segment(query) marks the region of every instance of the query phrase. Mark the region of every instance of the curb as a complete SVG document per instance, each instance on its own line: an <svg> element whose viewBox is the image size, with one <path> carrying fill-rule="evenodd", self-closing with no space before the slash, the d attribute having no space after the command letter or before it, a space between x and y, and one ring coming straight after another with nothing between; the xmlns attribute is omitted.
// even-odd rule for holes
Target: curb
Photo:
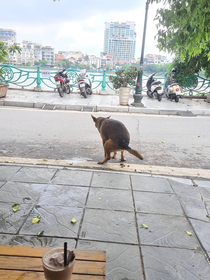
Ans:
<svg viewBox="0 0 210 280"><path fill-rule="evenodd" d="M181 110L167 110L163 109L147 108L139 108L128 106L118 106L96 105L74 105L56 104L52 104L59 110L81 111L85 111L84 108L88 111L97 112L108 112L135 113L144 114L165 115L179 115L179 112L191 112L195 115L206 116L210 116L210 109L203 109ZM16 101L0 100L0 106L18 107L42 109L44 105L53 105L50 103L42 103L24 102Z"/></svg>
<svg viewBox="0 0 210 280"><path fill-rule="evenodd" d="M58 167L87 169L93 170L92 169L115 172L122 172L139 174L159 175L163 176L178 177L190 179L210 180L210 170L206 169L198 169L182 168L163 166L141 165L135 164L111 163L107 163L103 165L100 165L95 162L90 161L82 162L75 162L67 160L42 159L28 158L0 157L0 164L13 164L30 165L39 167L43 166L47 167L58 166Z"/></svg>

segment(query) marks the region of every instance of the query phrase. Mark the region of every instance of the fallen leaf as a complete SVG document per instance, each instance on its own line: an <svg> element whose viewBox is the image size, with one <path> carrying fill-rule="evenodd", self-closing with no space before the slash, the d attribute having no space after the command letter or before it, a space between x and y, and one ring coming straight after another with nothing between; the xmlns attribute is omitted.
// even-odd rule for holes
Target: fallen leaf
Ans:
<svg viewBox="0 0 210 280"><path fill-rule="evenodd" d="M109 167L109 169L112 169L112 167Z"/></svg>
<svg viewBox="0 0 210 280"><path fill-rule="evenodd" d="M168 167L168 165L165 166Z"/></svg>
<svg viewBox="0 0 210 280"><path fill-rule="evenodd" d="M208 215L205 216L208 218L210 218L210 216Z"/></svg>
<svg viewBox="0 0 210 280"><path fill-rule="evenodd" d="M148 229L148 226L142 223L143 224L141 224L143 228Z"/></svg>
<svg viewBox="0 0 210 280"><path fill-rule="evenodd" d="M76 223L76 219L74 217L71 221L72 224L75 224Z"/></svg>
<svg viewBox="0 0 210 280"><path fill-rule="evenodd" d="M197 175L200 176L199 172Z"/></svg>
<svg viewBox="0 0 210 280"><path fill-rule="evenodd" d="M39 232L38 231L37 236L43 236L44 230L43 230Z"/></svg>
<svg viewBox="0 0 210 280"><path fill-rule="evenodd" d="M130 165L127 165L127 167L130 167Z"/></svg>
<svg viewBox="0 0 210 280"><path fill-rule="evenodd" d="M137 170L138 169L135 169L135 173Z"/></svg>
<svg viewBox="0 0 210 280"><path fill-rule="evenodd" d="M40 221L41 217L39 216L32 218L32 224L38 223Z"/></svg>
<svg viewBox="0 0 210 280"><path fill-rule="evenodd" d="M188 231L186 231L186 235L187 234L190 236L192 236L192 233Z"/></svg>
<svg viewBox="0 0 210 280"><path fill-rule="evenodd" d="M14 213L17 212L18 208L18 203L14 203L12 207Z"/></svg>
<svg viewBox="0 0 210 280"><path fill-rule="evenodd" d="M47 161L47 159L45 158L43 158L43 161Z"/></svg>
<svg viewBox="0 0 210 280"><path fill-rule="evenodd" d="M103 198L99 197L97 198L100 200Z"/></svg>
<svg viewBox="0 0 210 280"><path fill-rule="evenodd" d="M125 165L121 163L120 165L122 168L126 166Z"/></svg>
<svg viewBox="0 0 210 280"><path fill-rule="evenodd" d="M73 165L73 163L69 163L69 165Z"/></svg>
<svg viewBox="0 0 210 280"><path fill-rule="evenodd" d="M9 163L9 161L4 161L5 163Z"/></svg>
<svg viewBox="0 0 210 280"><path fill-rule="evenodd" d="M167 143L164 141L162 141L162 143Z"/></svg>

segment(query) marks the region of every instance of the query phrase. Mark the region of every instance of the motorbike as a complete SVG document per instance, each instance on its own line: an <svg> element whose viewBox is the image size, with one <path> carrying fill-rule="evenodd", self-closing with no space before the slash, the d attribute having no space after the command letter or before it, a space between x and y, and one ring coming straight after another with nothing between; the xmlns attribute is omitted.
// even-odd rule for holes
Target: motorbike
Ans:
<svg viewBox="0 0 210 280"><path fill-rule="evenodd" d="M78 76L77 83L78 81L78 87L80 91L80 94L85 98L87 98L87 95L91 95L92 93L92 84L88 74L86 73L86 69L82 69L81 71L80 69L80 72Z"/></svg>
<svg viewBox="0 0 210 280"><path fill-rule="evenodd" d="M160 81L155 81L154 79L154 75L157 73L153 73L153 74L149 76L146 86L147 86L147 95L151 98L156 97L158 101L161 101L162 100L162 96L164 93L165 92L159 93L158 91L162 90L161 83Z"/></svg>
<svg viewBox="0 0 210 280"><path fill-rule="evenodd" d="M165 93L166 97L172 101L173 100L175 100L175 102L179 102L179 98L183 98L182 91L182 89L179 84L175 81L174 76L176 70L174 67L172 70L172 74L167 76L167 78L165 84Z"/></svg>
<svg viewBox="0 0 210 280"><path fill-rule="evenodd" d="M62 97L63 97L65 93L69 94L70 92L69 80L67 74L65 73L63 73L67 70L65 69L61 69L63 70L58 70L58 71L54 77L58 92L61 98Z"/></svg>

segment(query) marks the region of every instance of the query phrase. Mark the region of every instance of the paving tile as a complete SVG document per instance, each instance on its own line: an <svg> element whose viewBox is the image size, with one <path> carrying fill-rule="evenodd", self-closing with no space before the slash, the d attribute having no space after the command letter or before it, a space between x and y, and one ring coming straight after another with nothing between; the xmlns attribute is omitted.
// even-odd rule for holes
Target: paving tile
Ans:
<svg viewBox="0 0 210 280"><path fill-rule="evenodd" d="M92 176L92 172L81 171L71 170L58 170L55 176L52 181L52 184L58 184L75 185L88 186L90 185L90 181Z"/></svg>
<svg viewBox="0 0 210 280"><path fill-rule="evenodd" d="M39 204L42 205L52 205L56 206L58 205L62 206L77 207L84 207L85 205L88 189L88 187L71 186L61 185L50 185L46 188L48 189L43 193L42 194L39 200Z"/></svg>
<svg viewBox="0 0 210 280"><path fill-rule="evenodd" d="M192 219L189 219L202 245L206 251L210 251L210 222L206 222Z"/></svg>
<svg viewBox="0 0 210 280"><path fill-rule="evenodd" d="M154 175L151 176L154 177L158 177L167 179L171 179L171 180L175 181L188 185L193 185L192 180L190 179L181 178L168 176Z"/></svg>
<svg viewBox="0 0 210 280"><path fill-rule="evenodd" d="M198 241L196 237L190 224L185 217L168 216L164 215L141 214L137 214L138 232L139 232L140 244L147 245L153 245L157 246L170 247L190 249L201 249ZM189 237L186 233L186 231L190 231L193 235ZM141 225L142 223L147 225L148 229L143 228Z"/></svg>
<svg viewBox="0 0 210 280"><path fill-rule="evenodd" d="M10 178L21 168L17 166L18 167L12 166L0 166L0 179L1 181L5 181L10 180Z"/></svg>
<svg viewBox="0 0 210 280"><path fill-rule="evenodd" d="M6 181L0 181L0 189L2 187L5 182Z"/></svg>
<svg viewBox="0 0 210 280"><path fill-rule="evenodd" d="M56 169L41 168L35 167L22 167L21 170L16 173L10 180L13 181L19 182L36 183L48 183L52 178L56 171Z"/></svg>
<svg viewBox="0 0 210 280"><path fill-rule="evenodd" d="M0 245L9 245L9 244L14 236L10 234L0 234Z"/></svg>
<svg viewBox="0 0 210 280"><path fill-rule="evenodd" d="M30 210L31 210L32 206L31 204L23 204L19 205L18 211L15 213L13 212L12 207L13 203L4 203L0 202L0 233L17 233L19 229L22 225L24 221L29 214Z"/></svg>
<svg viewBox="0 0 210 280"><path fill-rule="evenodd" d="M59 237L76 238L78 233L80 223L82 215L82 209L76 208L57 206L43 206L37 205L32 212L21 229L20 232L21 235L27 234L34 235L38 235L36 234L44 229L44 235L48 236ZM40 222L36 224L32 224L32 218L38 216L42 217L41 218ZM72 218L75 218L77 222L74 224L71 223Z"/></svg>
<svg viewBox="0 0 210 280"><path fill-rule="evenodd" d="M114 189L113 189L92 188L91 189L88 197L87 206L89 208L108 209L112 210L133 211L134 211L134 209L131 191Z"/></svg>
<svg viewBox="0 0 210 280"><path fill-rule="evenodd" d="M210 202L210 188L200 187L199 186L200 193L204 202Z"/></svg>
<svg viewBox="0 0 210 280"><path fill-rule="evenodd" d="M130 190L130 180L129 175L123 174L114 174L98 172L94 172L93 179L93 180L91 184L92 187L104 188L121 189Z"/></svg>
<svg viewBox="0 0 210 280"><path fill-rule="evenodd" d="M85 239L99 241L117 242L137 244L138 243L137 234L135 223L134 213L118 211L104 210L86 209L84 218L80 234L80 238Z"/></svg>
<svg viewBox="0 0 210 280"><path fill-rule="evenodd" d="M0 202L4 202L19 203L31 203L36 201L39 197L42 192L46 189L47 185L45 184L37 184L21 183L8 181L0 190Z"/></svg>
<svg viewBox="0 0 210 280"><path fill-rule="evenodd" d="M206 217L207 213L205 206L203 201L193 199L184 197L185 198L179 197L179 200L184 210L186 216L192 218L198 219L201 220L208 221L208 218Z"/></svg>
<svg viewBox="0 0 210 280"><path fill-rule="evenodd" d="M210 271L210 267L203 253L204 252L194 250L167 248L155 247L141 246L142 250L145 272L146 276L146 280L193 280L209 280Z"/></svg>
<svg viewBox="0 0 210 280"><path fill-rule="evenodd" d="M180 216L184 214L175 195L171 194L155 193L144 192L134 191L134 194L135 208L137 212L148 213L161 214L176 215Z"/></svg>
<svg viewBox="0 0 210 280"><path fill-rule="evenodd" d="M9 244L12 245L28 246L45 247L63 247L64 242L67 242L68 244L68 248L75 248L76 241L74 240L76 239L60 238L49 237L41 236L43 237L33 236L27 236L29 235L24 236L19 235L12 238Z"/></svg>
<svg viewBox="0 0 210 280"><path fill-rule="evenodd" d="M109 243L101 242L87 241L79 240L77 247L78 249L91 250L99 250L106 251L106 280L123 280L121 279L143 280L141 265L139 248L138 246L121 244Z"/></svg>
<svg viewBox="0 0 210 280"><path fill-rule="evenodd" d="M165 193L173 193L172 189L171 189L170 185L166 179L160 178L148 177L133 175L131 178L133 190L140 191L158 192Z"/></svg>
<svg viewBox="0 0 210 280"><path fill-rule="evenodd" d="M201 196L199 190L199 188L189 185L184 184L171 180L169 180L170 183L175 193L180 197L185 197L194 199L201 200Z"/></svg>
<svg viewBox="0 0 210 280"><path fill-rule="evenodd" d="M199 186L199 187L203 187L210 188L210 181L206 181L194 180L195 184Z"/></svg>

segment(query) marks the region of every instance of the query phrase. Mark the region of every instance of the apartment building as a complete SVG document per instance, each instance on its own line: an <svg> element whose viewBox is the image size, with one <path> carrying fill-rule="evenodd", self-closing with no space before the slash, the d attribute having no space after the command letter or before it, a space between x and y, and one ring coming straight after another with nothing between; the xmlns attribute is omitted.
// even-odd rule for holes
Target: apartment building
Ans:
<svg viewBox="0 0 210 280"><path fill-rule="evenodd" d="M153 54L147 54L144 59L144 64L163 64L168 63L167 57L165 56Z"/></svg>
<svg viewBox="0 0 210 280"><path fill-rule="evenodd" d="M135 55L136 41L135 22L121 22L123 23L115 22L106 22L105 24L104 41L104 53L111 55L115 63L116 62L126 62L130 63L132 59L134 59Z"/></svg>

